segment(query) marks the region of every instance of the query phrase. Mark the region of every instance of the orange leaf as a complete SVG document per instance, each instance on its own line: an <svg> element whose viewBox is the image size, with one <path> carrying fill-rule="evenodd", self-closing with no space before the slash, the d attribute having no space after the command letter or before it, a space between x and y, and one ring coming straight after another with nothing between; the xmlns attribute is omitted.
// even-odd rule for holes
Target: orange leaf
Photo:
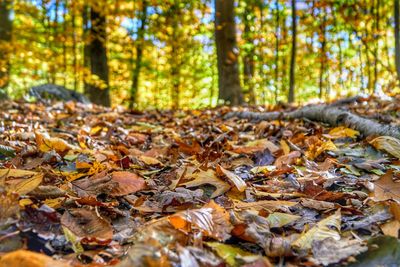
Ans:
<svg viewBox="0 0 400 267"><path fill-rule="evenodd" d="M125 171L118 171L112 173L112 180L113 180L118 183L118 186L112 190L111 195L116 196L121 196L130 194L142 190L146 188L146 184L145 180L137 175L137 174Z"/></svg>
<svg viewBox="0 0 400 267"><path fill-rule="evenodd" d="M43 254L33 252L25 250L16 250L18 251L11 252L1 257L0 262L0 267L58 267L67 267L72 265L65 262L59 260L55 260L52 258Z"/></svg>

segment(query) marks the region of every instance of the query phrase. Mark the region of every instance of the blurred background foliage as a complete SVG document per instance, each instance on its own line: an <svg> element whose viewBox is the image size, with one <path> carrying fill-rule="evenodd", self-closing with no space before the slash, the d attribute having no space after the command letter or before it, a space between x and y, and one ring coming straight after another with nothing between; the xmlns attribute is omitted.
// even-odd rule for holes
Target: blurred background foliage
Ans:
<svg viewBox="0 0 400 267"><path fill-rule="evenodd" d="M12 98L22 97L30 86L46 83L58 84L79 92L84 92L85 83L95 85L98 91L109 87L112 104L130 106L140 109L195 108L214 106L218 104L218 79L217 56L214 35L215 2L208 0L87 0L0 0L2 11L12 23L11 38L0 38L0 67L3 72L1 84ZM296 102L334 99L362 92L382 94L398 92L395 62L395 35L394 2L390 0L307 0L294 2L297 21L297 54L295 60L295 80ZM293 36L292 25L292 2L280 0L239 0L234 2L234 19L236 24L237 54L241 87L245 101L251 104L273 104L279 101L286 101L289 85L289 70ZM88 32L92 22L89 9L105 18L105 37L109 83L90 71L85 51L91 36ZM4 17L0 26L5 26Z"/></svg>

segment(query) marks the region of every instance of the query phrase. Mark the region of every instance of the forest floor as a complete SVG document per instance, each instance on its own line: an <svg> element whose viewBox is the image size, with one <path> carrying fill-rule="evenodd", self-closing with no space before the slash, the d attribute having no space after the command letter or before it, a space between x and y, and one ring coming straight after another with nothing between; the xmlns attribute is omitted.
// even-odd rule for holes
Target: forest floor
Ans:
<svg viewBox="0 0 400 267"><path fill-rule="evenodd" d="M50 105L9 102L1 103L0 235L0 266L131 266L326 266L330 265L371 266L400 266L400 242L397 237L400 226L400 169L400 139L384 136L364 136L357 131L343 126L334 127L305 119L260 121L223 117L233 108L223 107L217 109L168 112L131 112L69 102ZM369 99L341 106L356 114L387 124L399 125L400 100ZM252 110L264 111L261 107Z"/></svg>

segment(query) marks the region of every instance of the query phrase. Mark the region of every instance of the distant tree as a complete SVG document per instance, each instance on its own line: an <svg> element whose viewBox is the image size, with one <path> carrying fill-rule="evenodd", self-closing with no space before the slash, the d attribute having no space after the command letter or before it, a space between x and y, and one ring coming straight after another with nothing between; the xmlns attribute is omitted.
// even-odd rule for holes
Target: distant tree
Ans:
<svg viewBox="0 0 400 267"><path fill-rule="evenodd" d="M395 26L394 30L395 36L395 64L397 75L398 80L400 81L400 9L399 0L395 0L394 3L394 10Z"/></svg>
<svg viewBox="0 0 400 267"><path fill-rule="evenodd" d="M296 0L292 0L291 2L292 12L292 48L291 52L290 71L290 82L288 96L288 102L292 104L295 100L295 75L296 59L297 33L296 9Z"/></svg>
<svg viewBox="0 0 400 267"><path fill-rule="evenodd" d="M215 34L217 53L218 76L219 80L218 82L219 90L219 98L232 105L238 105L243 103L242 89L240 85L238 62L238 55L236 39L236 30L234 18L234 0L215 0Z"/></svg>
<svg viewBox="0 0 400 267"><path fill-rule="evenodd" d="M256 100L254 87L255 85L254 81L255 67L256 62L255 59L255 54L254 33L252 27L254 28L256 17L254 13L255 5L255 1L250 1L246 0L244 10L242 18L244 26L244 30L242 36L243 40L246 42L245 45L243 61L243 83L245 91L249 97L249 103L255 104Z"/></svg>
<svg viewBox="0 0 400 267"><path fill-rule="evenodd" d="M10 16L12 5L12 0L0 0L0 89L5 89L9 83L10 61L11 46L12 32L12 21Z"/></svg>
<svg viewBox="0 0 400 267"><path fill-rule="evenodd" d="M129 105L131 109L136 102L137 94L139 86L139 80L140 72L142 65L142 61L144 45L144 39L145 29L147 21L148 5L148 0L142 0L142 8L140 12L140 26L137 31L136 48L136 55L132 77L132 83L131 88L130 101Z"/></svg>
<svg viewBox="0 0 400 267"><path fill-rule="evenodd" d="M90 7L90 20L89 39L87 44L85 50L89 55L89 59L91 74L97 76L101 81L95 84L91 83L85 86L85 92L88 96L90 100L94 103L106 106L110 106L109 85L109 75L107 55L106 42L107 37L106 32L107 23L106 22L106 17L98 7Z"/></svg>

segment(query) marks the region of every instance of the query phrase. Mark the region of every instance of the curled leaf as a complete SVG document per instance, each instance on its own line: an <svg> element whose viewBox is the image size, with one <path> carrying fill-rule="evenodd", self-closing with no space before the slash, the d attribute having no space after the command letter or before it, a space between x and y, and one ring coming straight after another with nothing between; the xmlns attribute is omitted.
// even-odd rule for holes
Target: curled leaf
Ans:
<svg viewBox="0 0 400 267"><path fill-rule="evenodd" d="M219 165L216 166L217 173L222 174L228 178L236 187L240 192L243 192L247 187L247 186L243 179L234 173L224 168Z"/></svg>
<svg viewBox="0 0 400 267"><path fill-rule="evenodd" d="M370 141L370 144L376 148L376 149L385 151L386 152L399 159L400 159L400 140L396 138L388 136L380 136Z"/></svg>

